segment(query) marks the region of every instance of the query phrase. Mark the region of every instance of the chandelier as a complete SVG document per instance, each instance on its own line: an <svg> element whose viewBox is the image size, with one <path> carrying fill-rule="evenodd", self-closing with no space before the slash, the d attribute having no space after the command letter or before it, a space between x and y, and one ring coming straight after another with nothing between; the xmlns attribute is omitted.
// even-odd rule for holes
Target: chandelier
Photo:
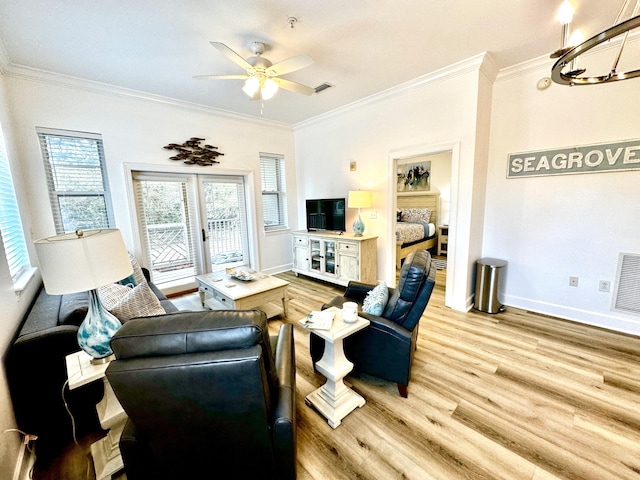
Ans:
<svg viewBox="0 0 640 480"><path fill-rule="evenodd" d="M584 41L570 36L570 24L572 20L574 10L569 0L564 0L558 13L558 19L562 26L562 48L552 54L551 58L558 59L552 68L551 78L556 83L569 86L598 84L634 78L640 76L640 69L618 72L618 66L631 31L640 27L640 0L636 0L634 8L630 10L631 0L625 0L616 18L613 26ZM609 72L599 75L593 75L584 68L578 68L578 58L588 51L619 36L623 36Z"/></svg>

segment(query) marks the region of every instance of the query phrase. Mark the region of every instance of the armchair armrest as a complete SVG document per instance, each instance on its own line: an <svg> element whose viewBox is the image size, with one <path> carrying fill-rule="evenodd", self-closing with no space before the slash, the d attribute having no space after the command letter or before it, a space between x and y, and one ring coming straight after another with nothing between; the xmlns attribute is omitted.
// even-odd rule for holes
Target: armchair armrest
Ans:
<svg viewBox="0 0 640 480"><path fill-rule="evenodd" d="M274 413L273 434L278 478L292 480L296 478L296 422L295 395L296 391L295 380L295 354L292 324L285 324L280 327L275 354L275 365L278 377L277 402Z"/></svg>
<svg viewBox="0 0 640 480"><path fill-rule="evenodd" d="M360 302L364 301L366 294L376 286L360 282L350 281L345 292L344 297L353 300Z"/></svg>

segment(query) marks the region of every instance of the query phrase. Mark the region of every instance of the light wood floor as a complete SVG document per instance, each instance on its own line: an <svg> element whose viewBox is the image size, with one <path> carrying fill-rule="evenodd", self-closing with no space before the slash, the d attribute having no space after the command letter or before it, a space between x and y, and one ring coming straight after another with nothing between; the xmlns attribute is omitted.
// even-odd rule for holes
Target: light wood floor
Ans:
<svg viewBox="0 0 640 480"><path fill-rule="evenodd" d="M314 373L308 351L308 331L295 326L298 407L298 479L527 479L538 480L565 479L640 479L640 338L628 336L510 308L496 316L475 311L463 314L444 307L444 272L439 272L436 288L422 320L408 398L399 397L395 385L367 376L348 376L353 389L365 397L367 404L348 415L334 431L319 414L304 404L304 397L324 383L324 376ZM343 289L286 273L278 276L290 282L289 317L270 320L270 327L275 333L282 321L294 323ZM179 300L180 305L198 305L196 293ZM66 478L59 473L51 478Z"/></svg>

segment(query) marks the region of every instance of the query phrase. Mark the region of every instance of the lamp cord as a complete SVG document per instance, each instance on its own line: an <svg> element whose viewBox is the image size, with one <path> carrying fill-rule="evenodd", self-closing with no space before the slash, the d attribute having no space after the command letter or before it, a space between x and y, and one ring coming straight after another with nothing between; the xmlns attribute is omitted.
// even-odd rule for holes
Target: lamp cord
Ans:
<svg viewBox="0 0 640 480"><path fill-rule="evenodd" d="M65 398L65 389L68 385L69 380L67 379L63 385L62 390L62 399L66 410L71 420L72 428L72 433L74 442L78 447L79 445L76 436L76 429L75 420L72 413L69 408L69 407Z"/></svg>

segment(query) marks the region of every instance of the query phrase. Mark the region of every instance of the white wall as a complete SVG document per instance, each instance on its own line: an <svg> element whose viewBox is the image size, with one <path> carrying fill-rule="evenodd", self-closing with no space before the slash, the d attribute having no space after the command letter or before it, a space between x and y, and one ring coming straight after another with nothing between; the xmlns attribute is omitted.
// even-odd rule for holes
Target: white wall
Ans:
<svg viewBox="0 0 640 480"><path fill-rule="evenodd" d="M2 352L2 362L0 366L0 479L11 478L19 449L21 437L15 432L3 433L8 429L15 429L16 425L5 373L4 362L5 356L8 346L12 340L23 316L38 288L40 283L39 277L33 278L26 289L19 295L15 293L5 256L3 253L0 257L0 309L1 314L0 341L0 352ZM28 225L30 221L30 212L23 206L27 204L21 169L15 154L15 143L12 139L12 121L6 101L4 78L0 74L0 122L4 133L7 150L18 202L24 224ZM0 251L4 251L0 236Z"/></svg>
<svg viewBox="0 0 640 480"><path fill-rule="evenodd" d="M449 306L461 310L468 308L471 285L471 276L469 255L470 247L481 244L481 233L472 222L472 212L479 210L482 214L483 198L478 198L478 190L474 191L474 172L485 169L482 148L486 141L478 143L476 136L479 108L485 106L478 98L478 94L490 95L483 86L483 73L478 73L485 56L480 56L463 65L453 66L445 80L441 73L408 86L403 86L324 116L297 125L295 130L296 156L298 164L299 203L303 204L305 198L343 196L350 190L372 190L372 210L377 210L378 218L374 221L364 211L365 233L378 235L378 278L390 284L395 284L394 251L396 238L389 233L389 226L395 211L395 174L393 167L393 159L432 152L439 145L459 144L459 151L453 162L452 183L456 184L458 205L457 220L450 229L450 245L453 251L447 284ZM347 226L351 225L358 211L351 209L347 215ZM357 161L357 171L349 171L350 161ZM301 209L299 222L303 225L303 213ZM484 195L484 188L481 184L480 195Z"/></svg>
<svg viewBox="0 0 640 480"><path fill-rule="evenodd" d="M289 208L293 219L297 219L296 188L296 172L292 126L221 113L213 110L172 102L167 99L149 100L133 95L123 95L120 90L103 88L88 84L73 86L49 81L40 82L10 76L7 81L12 110L16 112L15 131L16 141L20 146L18 153L23 167L30 210L33 214L30 240L55 234L41 156L35 129L38 126L101 133L103 138L109 179L117 227L121 229L128 248L135 250L133 223L130 214L128 183L125 178L125 164L146 164L149 168L175 166L175 162L169 160L171 153L161 147L172 142L180 143L193 136L201 137L219 148L221 164L209 167L190 167L190 171L215 174L241 170L259 172L259 152L284 154L288 176ZM291 241L287 233L265 236L262 226L260 184L259 175L255 175L253 187L255 230L257 234L259 268L268 271L280 271L289 268L291 261Z"/></svg>
<svg viewBox="0 0 640 480"><path fill-rule="evenodd" d="M598 280L615 280L619 252L640 253L640 171L635 171L511 179L506 178L508 154L513 153L610 142L640 138L640 101L638 80L629 80L612 84L570 87L554 84L545 91L536 90L538 79L549 75L552 64L549 60L530 70L508 72L494 84L490 153L485 212L483 255L508 260L504 299L506 304L630 333L640 334L640 317L610 311L611 293L598 292ZM568 286L569 276L579 276L578 288Z"/></svg>

